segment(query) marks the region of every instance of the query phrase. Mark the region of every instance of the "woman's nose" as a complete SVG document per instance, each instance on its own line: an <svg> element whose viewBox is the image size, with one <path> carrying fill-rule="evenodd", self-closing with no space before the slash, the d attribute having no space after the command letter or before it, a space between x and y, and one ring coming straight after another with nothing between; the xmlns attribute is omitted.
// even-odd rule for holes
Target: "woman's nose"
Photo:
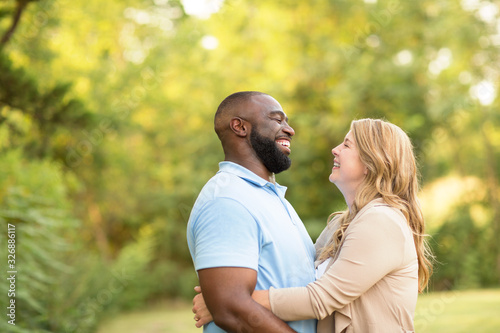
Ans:
<svg viewBox="0 0 500 333"><path fill-rule="evenodd" d="M336 148L335 146L332 150L332 154L335 156L339 155L338 154L338 145Z"/></svg>

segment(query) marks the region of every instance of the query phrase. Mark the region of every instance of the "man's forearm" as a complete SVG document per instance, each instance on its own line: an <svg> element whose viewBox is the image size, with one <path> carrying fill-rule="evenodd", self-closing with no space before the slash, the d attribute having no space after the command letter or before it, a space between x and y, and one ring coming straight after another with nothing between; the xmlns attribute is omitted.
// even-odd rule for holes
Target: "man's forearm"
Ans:
<svg viewBox="0 0 500 333"><path fill-rule="evenodd" d="M268 310L251 300L249 300L248 304L240 304L231 310L223 311L213 315L215 324L228 332L241 333L277 333L281 332L286 333L291 333L296 332L288 326L288 325L273 314Z"/></svg>
<svg viewBox="0 0 500 333"><path fill-rule="evenodd" d="M208 309L212 315L216 325L229 332L240 333L291 333L295 332L288 325L273 314L257 303L251 297L251 293L254 291L257 279L257 272L253 269L233 267L218 267L198 271L201 289Z"/></svg>

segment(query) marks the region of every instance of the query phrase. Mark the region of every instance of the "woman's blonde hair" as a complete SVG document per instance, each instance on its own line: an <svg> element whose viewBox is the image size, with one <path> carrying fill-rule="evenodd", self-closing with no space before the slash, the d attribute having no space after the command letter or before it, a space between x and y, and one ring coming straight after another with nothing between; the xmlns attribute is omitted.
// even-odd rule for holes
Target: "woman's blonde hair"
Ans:
<svg viewBox="0 0 500 333"><path fill-rule="evenodd" d="M353 121L350 128L362 162L368 168L368 173L357 191L350 210L334 213L329 218L330 223L335 216L339 226L331 240L322 250L319 259L325 259L336 254L342 244L347 228L358 212L371 201L377 198L381 198L389 205L399 210L404 214L413 233L419 268L418 272L419 288L420 293L426 287L432 271L431 259L432 255L426 241L425 229L423 216L417 196L419 185L417 167L411 142L406 133L397 126L386 121L373 119L363 119Z"/></svg>

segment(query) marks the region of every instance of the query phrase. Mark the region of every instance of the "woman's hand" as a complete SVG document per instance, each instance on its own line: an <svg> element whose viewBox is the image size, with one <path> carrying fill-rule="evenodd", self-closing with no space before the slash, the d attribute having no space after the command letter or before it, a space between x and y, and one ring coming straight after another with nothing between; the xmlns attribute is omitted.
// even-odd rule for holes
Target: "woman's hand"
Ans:
<svg viewBox="0 0 500 333"><path fill-rule="evenodd" d="M192 312L195 314L194 319L196 321L195 326L199 328L208 323L214 320L213 319L211 314L206 306L203 296L201 292L201 287L197 286L193 289L198 293L193 299L193 305Z"/></svg>
<svg viewBox="0 0 500 333"><path fill-rule="evenodd" d="M271 310L271 308L269 298L269 290L256 290L252 293L252 297L254 301L258 303L264 307L269 310Z"/></svg>

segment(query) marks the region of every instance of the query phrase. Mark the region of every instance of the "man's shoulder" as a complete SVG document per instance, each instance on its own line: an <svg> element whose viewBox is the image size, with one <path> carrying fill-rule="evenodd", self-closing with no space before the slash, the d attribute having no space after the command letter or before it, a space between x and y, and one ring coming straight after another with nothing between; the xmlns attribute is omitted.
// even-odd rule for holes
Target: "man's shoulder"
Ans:
<svg viewBox="0 0 500 333"><path fill-rule="evenodd" d="M205 185L200 193L199 197L200 197L206 200L213 200L219 198L231 198L238 201L243 200L251 194L251 192L262 190L261 188L253 183L246 180L234 174L225 172L219 172L211 178Z"/></svg>
<svg viewBox="0 0 500 333"><path fill-rule="evenodd" d="M235 175L219 172L210 179L205 185L199 194L193 206L191 214L191 218L211 212L224 211L237 211L244 210L247 205L245 198L252 190L252 185L247 183L246 181Z"/></svg>

